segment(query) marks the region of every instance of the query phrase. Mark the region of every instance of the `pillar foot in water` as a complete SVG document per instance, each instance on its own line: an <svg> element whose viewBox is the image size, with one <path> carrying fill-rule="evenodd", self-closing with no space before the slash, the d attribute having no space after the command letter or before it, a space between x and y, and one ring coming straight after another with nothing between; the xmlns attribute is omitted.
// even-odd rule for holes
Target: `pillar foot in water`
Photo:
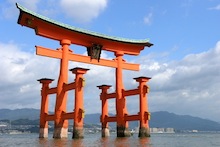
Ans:
<svg viewBox="0 0 220 147"><path fill-rule="evenodd" d="M117 126L117 137L130 137L131 136L131 132L130 132L129 128L127 128L123 126Z"/></svg>
<svg viewBox="0 0 220 147"><path fill-rule="evenodd" d="M67 138L68 136L68 128L55 128L54 131L53 138Z"/></svg>
<svg viewBox="0 0 220 147"><path fill-rule="evenodd" d="M107 128L102 128L102 137L109 137L110 135L109 129Z"/></svg>
<svg viewBox="0 0 220 147"><path fill-rule="evenodd" d="M39 138L48 138L48 128L40 128L39 134Z"/></svg>
<svg viewBox="0 0 220 147"><path fill-rule="evenodd" d="M75 139L85 138L84 137L84 131L83 127L76 127L78 128L73 128L73 134L72 138Z"/></svg>
<svg viewBox="0 0 220 147"><path fill-rule="evenodd" d="M150 129L149 128L141 127L140 126L139 133L138 137L150 137Z"/></svg>

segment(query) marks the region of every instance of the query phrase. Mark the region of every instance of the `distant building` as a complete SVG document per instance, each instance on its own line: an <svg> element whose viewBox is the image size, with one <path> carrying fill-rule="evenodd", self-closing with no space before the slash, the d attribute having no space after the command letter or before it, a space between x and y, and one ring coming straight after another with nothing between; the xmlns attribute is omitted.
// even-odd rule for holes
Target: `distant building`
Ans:
<svg viewBox="0 0 220 147"><path fill-rule="evenodd" d="M175 132L174 128L165 128L165 132L168 133L175 133Z"/></svg>
<svg viewBox="0 0 220 147"><path fill-rule="evenodd" d="M192 133L198 133L198 130L192 130Z"/></svg>
<svg viewBox="0 0 220 147"><path fill-rule="evenodd" d="M0 128L5 127L6 127L8 126L4 124L0 124Z"/></svg>
<svg viewBox="0 0 220 147"><path fill-rule="evenodd" d="M153 133L175 133L175 132L174 128L150 128L150 132Z"/></svg>
<svg viewBox="0 0 220 147"><path fill-rule="evenodd" d="M158 132L158 128L150 128L150 132L153 133L154 133Z"/></svg>

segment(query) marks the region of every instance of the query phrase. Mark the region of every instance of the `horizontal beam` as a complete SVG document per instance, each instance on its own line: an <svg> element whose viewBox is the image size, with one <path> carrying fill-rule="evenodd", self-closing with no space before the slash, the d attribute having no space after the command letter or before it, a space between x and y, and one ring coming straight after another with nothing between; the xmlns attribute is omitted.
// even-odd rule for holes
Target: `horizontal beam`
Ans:
<svg viewBox="0 0 220 147"><path fill-rule="evenodd" d="M107 122L116 122L117 121L116 116L112 116L110 117L106 117L105 120Z"/></svg>
<svg viewBox="0 0 220 147"><path fill-rule="evenodd" d="M123 93L124 96L128 96L137 95L139 94L139 89L134 89L130 90L125 90Z"/></svg>
<svg viewBox="0 0 220 147"><path fill-rule="evenodd" d="M46 121L54 121L55 119L55 115L53 114L51 115L46 115Z"/></svg>
<svg viewBox="0 0 220 147"><path fill-rule="evenodd" d="M140 120L140 115L136 114L138 115L125 115L125 121L133 121Z"/></svg>
<svg viewBox="0 0 220 147"><path fill-rule="evenodd" d="M134 115L124 115L125 122L126 121L133 121L140 120L140 115L138 114ZM106 122L116 122L117 121L117 117L115 116L110 116L112 117L106 116L104 120Z"/></svg>
<svg viewBox="0 0 220 147"><path fill-rule="evenodd" d="M106 99L116 98L116 93L115 92L113 93L106 94Z"/></svg>
<svg viewBox="0 0 220 147"><path fill-rule="evenodd" d="M126 96L138 95L139 93L139 89L133 89L131 90L125 90L124 89L123 94L126 98ZM109 99L116 98L116 93L115 92L113 93L106 94L106 99Z"/></svg>
<svg viewBox="0 0 220 147"><path fill-rule="evenodd" d="M63 120L70 119L74 119L74 112L70 112L68 113L63 113L61 117ZM46 121L54 121L55 119L55 115L53 114L49 115L46 115L46 119L45 117Z"/></svg>
<svg viewBox="0 0 220 147"><path fill-rule="evenodd" d="M73 83L65 84L63 86L64 91L67 91L72 90L76 88L76 86L75 82L71 82Z"/></svg>
<svg viewBox="0 0 220 147"><path fill-rule="evenodd" d="M62 117L60 117L64 120L69 119L74 119L74 112L68 112L70 113L66 113L62 114Z"/></svg>
<svg viewBox="0 0 220 147"><path fill-rule="evenodd" d="M48 89L47 94L55 94L57 91L57 87L52 88Z"/></svg>
<svg viewBox="0 0 220 147"><path fill-rule="evenodd" d="M71 82L73 83L65 84L64 83L63 88L66 92L67 91L75 89L75 82ZM47 94L55 94L57 91L57 87L52 87L54 88L50 88L47 90Z"/></svg>
<svg viewBox="0 0 220 147"><path fill-rule="evenodd" d="M97 65L110 67L117 68L117 62L113 60L101 59L99 61L94 59L91 60L90 56L79 55L77 54L69 53L68 56L70 57L68 57L70 61L73 61L85 63ZM54 50L38 46L36 46L36 54L39 55L49 57L61 59L62 57L62 52L57 50ZM124 62L122 65L122 68L128 70L140 71L139 70L139 64L128 63Z"/></svg>

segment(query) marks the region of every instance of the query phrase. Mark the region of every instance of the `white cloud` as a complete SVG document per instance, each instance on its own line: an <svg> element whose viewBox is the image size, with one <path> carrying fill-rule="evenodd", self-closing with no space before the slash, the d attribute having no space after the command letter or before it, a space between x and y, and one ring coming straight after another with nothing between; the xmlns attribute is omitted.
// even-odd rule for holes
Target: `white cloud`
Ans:
<svg viewBox="0 0 220 147"><path fill-rule="evenodd" d="M220 10L220 4L214 7L209 8L209 10Z"/></svg>
<svg viewBox="0 0 220 147"><path fill-rule="evenodd" d="M150 86L149 103L150 112L154 111L165 110L180 114L187 114L220 121L217 117L220 113L219 105L220 101L219 97L220 93L219 89L220 85L220 63L220 40L214 48L198 54L191 54L179 61L174 61L163 63L142 56L135 62L141 64L141 68L140 72L124 71L124 85L126 89L133 89L137 87L137 83L133 79L134 77L143 76L148 76L152 77L149 83ZM0 79L0 100L1 98L0 108L12 108L10 109L26 107L40 108L40 89L41 85L36 80L44 77L56 79L51 86L56 86L59 68L59 60L55 59L37 56L22 50L18 45L11 43L0 43L1 58L0 63L1 76ZM96 86L104 84L113 85L109 92L114 92L115 88L115 69L111 68L86 64L71 62L69 67L72 68L77 66L91 69L85 74L86 86L84 92L84 101L86 113L97 113L101 111L100 91ZM130 113L135 112L135 106L138 106L138 100L135 98L128 98L128 109ZM68 110L73 110L73 103L74 95L72 91L68 99ZM113 113L115 109L114 101L110 101L109 108ZM50 110L54 110L54 103L55 99L53 95L50 104ZM69 82L73 81L74 77L69 73L70 78ZM103 57L108 58L107 54L103 54ZM206 113L208 109L210 113Z"/></svg>
<svg viewBox="0 0 220 147"><path fill-rule="evenodd" d="M36 80L42 78L51 78L56 80L51 84L51 87L55 87L57 83L59 68L59 60L45 57L37 56L33 53L31 53L22 50L20 46L13 43L0 43L0 59L0 68L1 72L0 81L1 82L0 89L0 98L1 102L0 104L0 108L8 108L12 109L19 108L35 108L40 109L40 92L41 84ZM89 93L89 95L85 94L85 107L89 109L87 109L87 113L91 113L95 110L99 113L101 102L99 96L100 90L96 86L104 84L112 84L114 87L114 73L112 68L105 67L86 64L74 62L70 62L69 68L80 67L86 68L90 69L85 76L86 82L85 93ZM68 110L73 110L74 96L73 92L70 92L68 103ZM55 95L51 95L50 100L49 109L53 111L55 104ZM75 75L69 72L69 82L73 82ZM103 51L102 56L104 58L110 58Z"/></svg>
<svg viewBox="0 0 220 147"><path fill-rule="evenodd" d="M0 43L0 52L1 50L0 59L0 68L1 72L0 81L1 82L0 89L0 100L1 98L0 108L9 108L13 109L15 108L30 107L39 108L40 98L40 94L39 92L40 88L40 84L36 80L40 78L45 77L45 75L52 76L53 79L56 76L57 72L53 69L58 67L54 64L53 60L44 59L26 51L22 51L20 46L13 43ZM46 71L44 72L41 71Z"/></svg>
<svg viewBox="0 0 220 147"><path fill-rule="evenodd" d="M11 18L15 16L16 13L17 15L17 11L18 11L15 5L17 3L21 4L22 5L31 10L36 11L37 11L37 4L38 4L40 0L30 0L32 1L26 0L7 0L6 3L2 3L2 10L1 10L3 14L4 17L7 18Z"/></svg>
<svg viewBox="0 0 220 147"><path fill-rule="evenodd" d="M1 4L0 5L2 16L5 18L14 18L15 14L19 14L15 4L18 3L27 8L33 11L47 16L52 16L53 18L56 14L57 16L61 12L65 13L60 15L65 16L66 16L80 23L86 23L96 18L100 15L100 13L104 11L107 6L108 0L58 0L60 1L50 0L46 1L40 0L30 0L32 1L25 0L7 0L7 1Z"/></svg>
<svg viewBox="0 0 220 147"><path fill-rule="evenodd" d="M37 11L37 4L41 1L39 0L33 0L29 1L25 0L9 0L9 2L13 4L18 3L19 3L31 10L36 11Z"/></svg>
<svg viewBox="0 0 220 147"><path fill-rule="evenodd" d="M151 90L149 100L149 104L152 111L165 110L176 113L184 114L188 114L216 120L220 121L220 120L214 116L220 114L220 110L217 104L220 104L219 94L220 96L219 86L220 88L220 63L220 40L216 45L214 49L209 49L208 51L197 54L192 54L188 55L180 61L171 62L166 64L166 66L162 63L157 62L157 66L156 70L152 70L150 67L156 64L155 62L151 62L148 67L146 62L144 60L140 61L148 68L142 68L141 73L146 76L152 75L152 78L150 82ZM215 106L215 111L210 112L210 110L208 114L204 113L210 108L214 110Z"/></svg>
<svg viewBox="0 0 220 147"><path fill-rule="evenodd" d="M152 63L154 64L149 66L149 70L158 70L160 67L158 62L154 62L156 63Z"/></svg>
<svg viewBox="0 0 220 147"><path fill-rule="evenodd" d="M68 17L72 18L76 21L82 23L90 22L93 19L99 16L99 15L107 6L107 0L72 0L61 0L60 3L62 8L64 12Z"/></svg>
<svg viewBox="0 0 220 147"><path fill-rule="evenodd" d="M149 13L148 15L144 17L144 22L146 25L150 25L152 23L152 19L153 13Z"/></svg>

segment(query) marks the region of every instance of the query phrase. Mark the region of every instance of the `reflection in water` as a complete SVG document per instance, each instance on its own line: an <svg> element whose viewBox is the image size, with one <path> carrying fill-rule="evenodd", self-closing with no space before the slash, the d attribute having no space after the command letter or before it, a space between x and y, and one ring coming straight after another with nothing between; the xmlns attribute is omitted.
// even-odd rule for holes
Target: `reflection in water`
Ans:
<svg viewBox="0 0 220 147"><path fill-rule="evenodd" d="M122 138L112 137L105 137L107 138L102 138L98 140L93 144L104 147L132 147L136 146L143 147L152 147L150 143L150 138L145 138L129 137Z"/></svg>
<svg viewBox="0 0 220 147"><path fill-rule="evenodd" d="M39 139L39 146L46 146L65 147L69 146L76 147L85 147L89 146L108 147L132 147L136 146L143 147L152 147L150 140L150 138L140 138L132 136L133 137L126 137L118 138L114 136L112 137L106 137L104 138L96 136L97 137L96 139L94 138L95 136L91 137L82 139L69 139L71 138L63 139Z"/></svg>
<svg viewBox="0 0 220 147"><path fill-rule="evenodd" d="M148 137L146 138L139 138L139 144L144 147L153 147L151 145L150 138Z"/></svg>
<svg viewBox="0 0 220 147"><path fill-rule="evenodd" d="M135 134L128 138L117 138L116 135L105 138L101 138L100 134L88 134L82 139L73 139L70 137L66 139L53 139L52 137L48 137L48 139L39 139L37 134L32 133L30 134L4 134L0 135L0 146L20 147L24 147L28 146L33 147L51 147L49 146L56 147L116 147L125 147L123 146L130 147L165 147L163 146L172 147L177 147L182 146L187 147L216 146L220 146L220 133L183 133L165 134L167 133L161 134L154 134L149 138L140 138Z"/></svg>
<svg viewBox="0 0 220 147"><path fill-rule="evenodd" d="M99 140L98 141L100 144L100 146L105 147L109 147L110 145L110 138L108 137L103 137Z"/></svg>
<svg viewBox="0 0 220 147"><path fill-rule="evenodd" d="M45 144L47 144L45 143L49 140L43 138L39 138L39 141L38 145L41 146Z"/></svg>
<svg viewBox="0 0 220 147"><path fill-rule="evenodd" d="M83 142L83 139L73 139L72 142L72 147L86 147Z"/></svg>
<svg viewBox="0 0 220 147"><path fill-rule="evenodd" d="M115 138L114 142L114 146L119 147L130 147L129 139L130 137L129 138L127 137L123 138Z"/></svg>
<svg viewBox="0 0 220 147"><path fill-rule="evenodd" d="M69 139L65 138L61 139L39 139L39 145L42 146L50 146L59 147L63 147L68 146L69 142Z"/></svg>
<svg viewBox="0 0 220 147"><path fill-rule="evenodd" d="M52 146L53 146L56 147L54 146L59 147L64 147L68 145L68 139L67 138L63 138L61 139L53 139L55 140L50 143L53 143L49 145Z"/></svg>

